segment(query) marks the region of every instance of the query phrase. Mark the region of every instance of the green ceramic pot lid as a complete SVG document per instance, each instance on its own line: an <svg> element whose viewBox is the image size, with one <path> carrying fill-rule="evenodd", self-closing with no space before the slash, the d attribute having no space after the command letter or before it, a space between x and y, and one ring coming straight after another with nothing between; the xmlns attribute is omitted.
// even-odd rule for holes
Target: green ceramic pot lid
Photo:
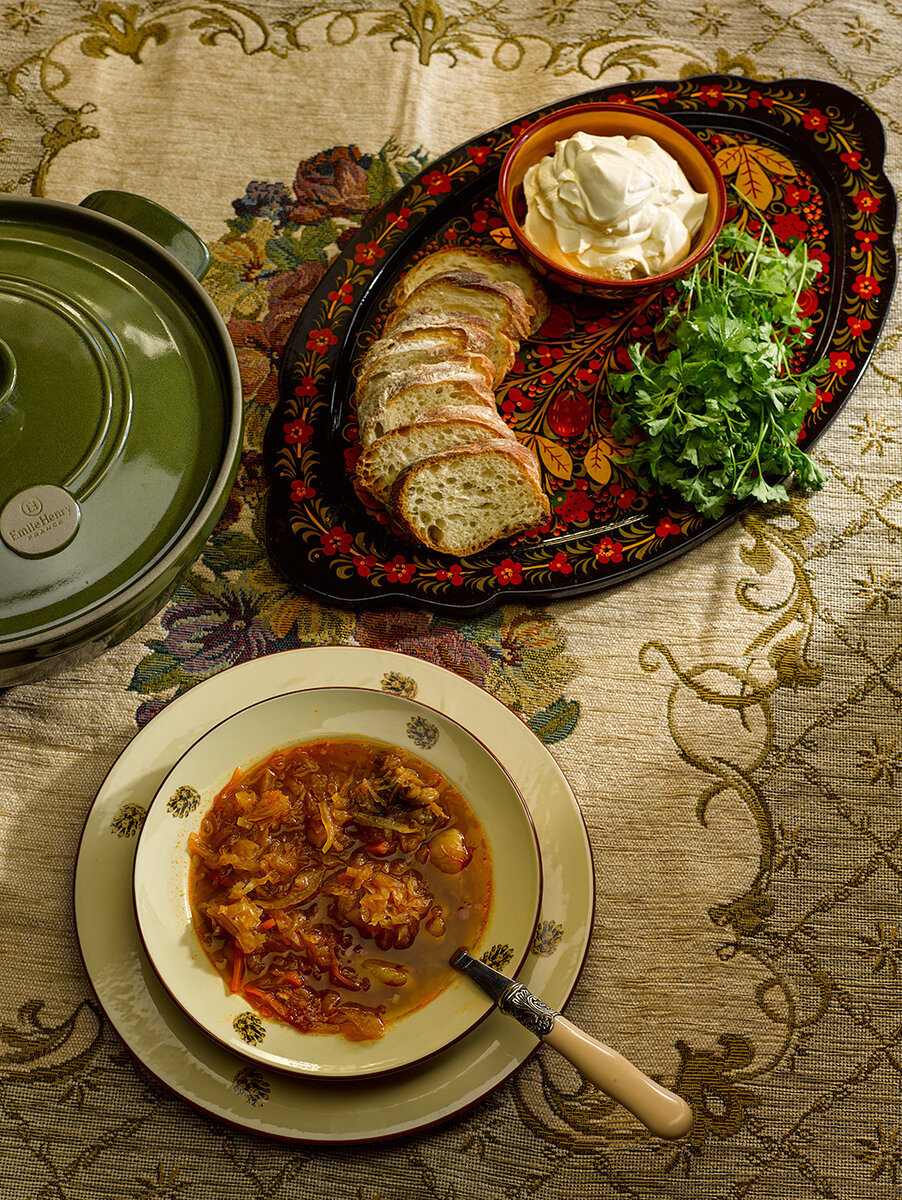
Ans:
<svg viewBox="0 0 902 1200"><path fill-rule="evenodd" d="M220 317L198 281L210 258L201 240L163 208L125 193L98 193L79 206L25 198L0 198L0 667L15 647L52 655L54 642L77 643L80 630L96 638L121 619L125 608L146 606L198 552L227 499L240 451L241 392L234 352Z"/></svg>

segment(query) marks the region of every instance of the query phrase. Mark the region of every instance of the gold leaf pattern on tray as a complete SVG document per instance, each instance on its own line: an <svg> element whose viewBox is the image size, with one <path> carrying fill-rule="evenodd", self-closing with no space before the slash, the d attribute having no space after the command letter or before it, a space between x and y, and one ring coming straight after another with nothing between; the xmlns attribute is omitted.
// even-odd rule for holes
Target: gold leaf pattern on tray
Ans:
<svg viewBox="0 0 902 1200"><path fill-rule="evenodd" d="M600 456L612 430L607 377L631 367L630 346L651 344L663 305L677 298L675 288L658 297L602 306L588 298L553 291L550 315L531 340L524 342L498 393L499 409L520 440L535 450L552 514L542 525L457 563L410 542L348 482L361 449L352 401L355 363L381 330L393 284L404 267L439 245L485 245L502 225L495 193L496 172L513 137L545 109L462 144L413 178L348 242L312 296L287 341L280 374L280 397L264 438L264 457L273 479L265 534L270 555L287 577L325 599L346 603L422 602L455 613L488 607L509 596L541 600L588 593L635 576L699 545L752 503L735 504L717 519L704 517L664 490L644 492L630 473L628 455ZM822 270L799 299L813 361L823 361L816 398L801 435L810 447L841 412L876 342L896 276L891 236L896 206L882 167L883 142L873 115L847 93L815 81L781 81L771 84L733 77L700 77L654 85L642 83L590 93L581 98L642 105L682 119L756 193L753 200L731 193L728 219L754 234L767 219L779 244L788 247L802 237ZM334 472L330 462L340 454L348 473Z"/></svg>

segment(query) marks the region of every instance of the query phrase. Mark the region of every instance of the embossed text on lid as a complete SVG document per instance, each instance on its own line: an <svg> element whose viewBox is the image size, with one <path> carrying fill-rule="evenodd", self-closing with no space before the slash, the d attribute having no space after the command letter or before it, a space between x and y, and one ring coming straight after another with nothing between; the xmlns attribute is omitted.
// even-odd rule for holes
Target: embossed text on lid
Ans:
<svg viewBox="0 0 902 1200"><path fill-rule="evenodd" d="M13 551L23 557L36 558L55 553L67 546L77 532L81 514L76 500L64 489L52 484L38 484L20 491L10 499L0 512L0 538Z"/></svg>

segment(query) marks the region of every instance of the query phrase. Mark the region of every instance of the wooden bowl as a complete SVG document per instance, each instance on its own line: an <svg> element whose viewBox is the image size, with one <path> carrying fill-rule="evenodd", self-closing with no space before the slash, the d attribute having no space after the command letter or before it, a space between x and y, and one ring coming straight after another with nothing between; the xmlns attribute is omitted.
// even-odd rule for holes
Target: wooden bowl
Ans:
<svg viewBox="0 0 902 1200"><path fill-rule="evenodd" d="M691 132L670 117L637 106L599 102L576 105L549 114L528 127L515 139L502 164L499 180L499 201L512 235L525 259L552 283L576 293L614 301L639 298L658 291L693 269L712 249L725 220L726 194L723 178L710 152ZM523 178L530 167L554 152L556 144L580 132L596 136L648 136L677 161L694 190L707 194L708 203L702 223L685 258L665 272L637 279L605 279L561 265L539 251L525 232L526 203L523 192Z"/></svg>

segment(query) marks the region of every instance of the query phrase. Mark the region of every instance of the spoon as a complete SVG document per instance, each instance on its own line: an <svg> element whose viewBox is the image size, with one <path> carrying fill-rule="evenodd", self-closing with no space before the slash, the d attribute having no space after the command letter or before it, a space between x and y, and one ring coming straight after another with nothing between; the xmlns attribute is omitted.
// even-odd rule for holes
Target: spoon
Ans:
<svg viewBox="0 0 902 1200"><path fill-rule="evenodd" d="M575 1066L586 1079L624 1107L654 1134L662 1138L673 1139L683 1136L692 1125L692 1110L684 1099L655 1082L617 1052L588 1035L528 991L526 987L460 949L450 959L451 966L465 974L493 999L500 1011L513 1017L528 1030L550 1045Z"/></svg>

